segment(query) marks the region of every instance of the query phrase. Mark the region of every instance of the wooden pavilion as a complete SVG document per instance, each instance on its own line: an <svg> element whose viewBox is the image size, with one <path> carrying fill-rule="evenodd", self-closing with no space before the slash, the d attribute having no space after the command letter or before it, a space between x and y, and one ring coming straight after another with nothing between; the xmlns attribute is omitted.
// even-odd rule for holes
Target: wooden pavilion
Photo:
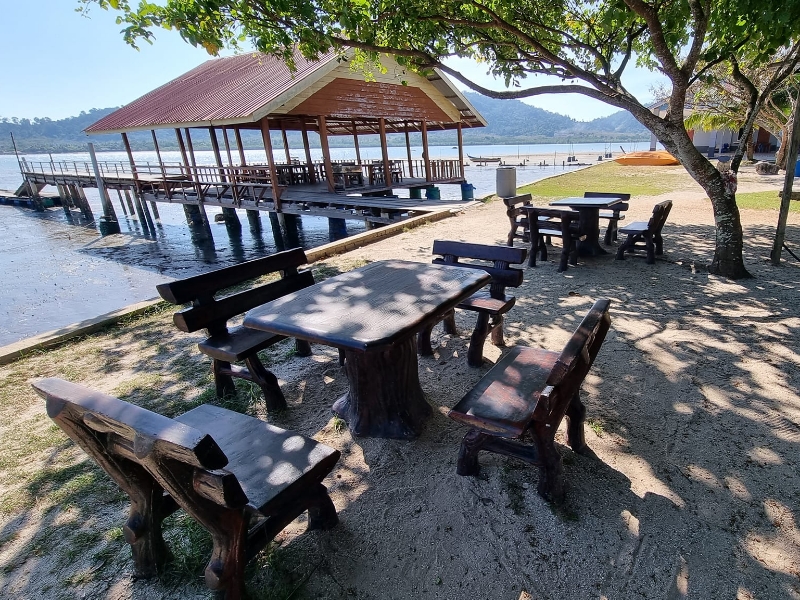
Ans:
<svg viewBox="0 0 800 600"><path fill-rule="evenodd" d="M343 58L331 53L314 62L297 55L294 73L281 60L265 54L247 54L211 60L104 117L85 130L88 134L121 133L138 191L145 199L199 205L207 204L291 214L316 214L333 217L332 208L360 209L368 221L389 222L393 214L384 205L396 188L409 189L411 198L420 198L420 191L437 183L465 183L462 128L486 126L486 121L446 77L436 70L426 78L403 68L389 55L381 59L382 67L367 81L362 71L352 69L347 55ZM136 165L126 133L149 129L160 161L157 167ZM433 160L428 149L428 131L457 130L458 160ZM267 161L261 164L247 164L241 134L243 130L260 130ZM180 165L162 162L155 130L173 129L182 158ZM209 133L216 165L199 165L195 157L191 132L201 129ZM351 136L356 154L351 160L332 161L329 145L330 136ZM378 134L382 160L362 161L358 137ZM407 160L389 160L387 133L405 134ZM303 159L290 155L287 132L301 132ZM412 158L409 133L421 132L423 151L422 158ZM318 133L323 160L312 160L308 133ZM274 159L272 133L281 133L286 158ZM381 202L370 208L369 197Z"/></svg>

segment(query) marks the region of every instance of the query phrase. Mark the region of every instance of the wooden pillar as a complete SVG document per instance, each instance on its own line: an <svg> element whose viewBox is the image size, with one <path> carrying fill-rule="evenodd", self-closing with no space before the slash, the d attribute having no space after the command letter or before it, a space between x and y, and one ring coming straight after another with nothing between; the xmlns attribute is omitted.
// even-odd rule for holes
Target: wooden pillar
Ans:
<svg viewBox="0 0 800 600"><path fill-rule="evenodd" d="M358 139L358 135L356 121L352 119L353 133L354 143L356 155L357 163L359 166L362 164Z"/></svg>
<svg viewBox="0 0 800 600"><path fill-rule="evenodd" d="M457 129L458 148L459 154L459 163L460 175L462 179L465 178L464 162L463 143L462 125L459 121Z"/></svg>
<svg viewBox="0 0 800 600"><path fill-rule="evenodd" d="M262 136L269 168L271 183L272 183L274 204L276 212L281 212L280 191L275 165L269 127L268 118L264 117L261 121L261 128Z"/></svg>
<svg viewBox="0 0 800 600"><path fill-rule="evenodd" d="M146 234L148 229L149 229L151 233L155 234L156 230L151 216L148 210L146 202L139 191L134 188L132 190L134 201L141 207L140 218L142 222L142 226Z"/></svg>
<svg viewBox="0 0 800 600"><path fill-rule="evenodd" d="M389 161L385 119L381 116L379 119L379 127L380 139L383 163L385 185L390 188L392 187L392 181L391 166Z"/></svg>
<svg viewBox="0 0 800 600"><path fill-rule="evenodd" d="M76 194L81 204L81 209L83 214L86 219L90 221L94 221L94 216L87 198L82 187L75 185Z"/></svg>
<svg viewBox="0 0 800 600"><path fill-rule="evenodd" d="M160 168L163 176L164 173L164 166L155 130L151 130L152 139Z"/></svg>
<svg viewBox="0 0 800 600"><path fill-rule="evenodd" d="M186 138L186 142L192 167L196 167L197 165L193 147L193 143L191 137L189 128L185 128L184 130Z"/></svg>
<svg viewBox="0 0 800 600"><path fill-rule="evenodd" d="M306 121L303 117L301 129L307 168L309 173L309 182L312 184L316 183L316 170L311 156Z"/></svg>
<svg viewBox="0 0 800 600"><path fill-rule="evenodd" d="M125 216L129 215L128 214L123 199L121 190L117 187L116 192L117 192L120 205Z"/></svg>
<svg viewBox="0 0 800 600"><path fill-rule="evenodd" d="M321 147L323 155L323 161L327 182L327 186L330 193L335 193L332 167L330 157L330 152L328 142L326 120L325 116L320 115L318 118L318 123Z"/></svg>
<svg viewBox="0 0 800 600"><path fill-rule="evenodd" d="M209 134L216 165L220 168L220 175L223 181L225 180L223 166L219 144L217 139L215 130L213 127L209 127L208 130Z"/></svg>
<svg viewBox="0 0 800 600"><path fill-rule="evenodd" d="M135 211L133 203L131 197L129 189L125 189L124 192L125 197L129 212L130 215L134 215Z"/></svg>
<svg viewBox="0 0 800 600"><path fill-rule="evenodd" d="M176 138L178 143L179 149L181 156L182 164L185 168L184 173L189 174L190 172L188 168L189 164L185 145L179 129L177 127L175 130Z"/></svg>
<svg viewBox="0 0 800 600"><path fill-rule="evenodd" d="M124 131L121 135L131 167L133 180L133 187L131 188L138 217L143 230L147 234L151 221L149 213L146 208L139 195L140 187L137 170L127 135ZM155 228L153 227L152 232L155 233Z"/></svg>
<svg viewBox="0 0 800 600"><path fill-rule="evenodd" d="M423 157L425 169L425 176L426 182L432 181L430 160L428 143L427 134L427 124L423 119L422 124L422 133L423 153Z"/></svg>
<svg viewBox="0 0 800 600"><path fill-rule="evenodd" d="M237 125L234 129L235 137L236 142L240 159L241 166L246 166L246 160L243 146L240 131L240 129Z"/></svg>
<svg viewBox="0 0 800 600"><path fill-rule="evenodd" d="M233 167L232 155L227 129L223 127L222 129L224 142L229 166Z"/></svg>
<svg viewBox="0 0 800 600"><path fill-rule="evenodd" d="M226 177L219 145L214 126L208 129L213 152L216 164L219 169L219 174L222 182L227 182L229 178ZM222 211L225 221L226 226L241 229L241 224L235 209L231 207L223 207Z"/></svg>
<svg viewBox="0 0 800 600"><path fill-rule="evenodd" d="M291 164L291 159L290 152L287 135L285 127L285 123L281 120L281 128L282 138L286 160L286 164Z"/></svg>
<svg viewBox="0 0 800 600"><path fill-rule="evenodd" d="M410 143L409 124L406 120L404 123L405 135L406 146L407 150L408 164L408 169L409 177L412 178L414 177L413 168L413 162Z"/></svg>
<svg viewBox="0 0 800 600"><path fill-rule="evenodd" d="M155 130L151 130L152 137L159 164L159 166L164 184L165 195L169 196L166 180L166 172L159 146ZM160 219L160 217L155 200L150 202L155 219Z"/></svg>

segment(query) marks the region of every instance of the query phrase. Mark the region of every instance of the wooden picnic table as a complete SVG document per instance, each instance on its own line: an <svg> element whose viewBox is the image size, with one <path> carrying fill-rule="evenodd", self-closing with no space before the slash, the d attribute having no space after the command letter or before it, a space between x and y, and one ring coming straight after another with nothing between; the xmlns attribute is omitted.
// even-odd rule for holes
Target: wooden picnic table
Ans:
<svg viewBox="0 0 800 600"><path fill-rule="evenodd" d="M432 409L425 399L419 380L416 334L425 327L442 319L445 314L491 280L490 274L480 270L393 260L376 262L336 276L297 292L292 293L247 312L244 321L246 327L286 335L343 349L350 391L333 404L333 411L347 422L353 434L359 436L410 439L417 436Z"/></svg>
<svg viewBox="0 0 800 600"><path fill-rule="evenodd" d="M579 212L579 232L581 236L586 236L584 241L578 241L578 253L583 256L595 256L607 254L606 250L599 245L599 209L609 208L624 201L620 197L595 197L591 198L579 197L568 197L551 202L550 206L571 208Z"/></svg>

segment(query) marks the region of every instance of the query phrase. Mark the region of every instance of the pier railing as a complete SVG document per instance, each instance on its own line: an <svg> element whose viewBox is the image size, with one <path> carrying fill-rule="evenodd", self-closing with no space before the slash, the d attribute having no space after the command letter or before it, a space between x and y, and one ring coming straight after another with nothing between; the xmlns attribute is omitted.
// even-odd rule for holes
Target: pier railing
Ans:
<svg viewBox="0 0 800 600"><path fill-rule="evenodd" d="M254 198L257 203L273 196L277 188L279 201L281 192L285 187L323 182L327 178L323 161L316 161L309 167L308 163L275 164L274 171L277 176L277 185L273 187L271 168L265 164L226 166L205 165L189 166L174 162L168 163L136 162L133 168L128 161L98 161L98 168L107 185L118 189L134 187L134 179L138 180L138 187L143 191L152 193L161 192L169 200L178 195L190 201L189 195L201 202L209 198L232 198L237 206L242 198ZM71 185L95 186L93 164L89 161L33 161L22 158L21 163L23 172L37 182L57 184L67 182ZM391 160L393 181L386 183L381 161L362 161L364 188L401 184L407 178L425 181L425 165L423 160ZM429 160L431 183L457 180L462 176L458 160ZM355 165L355 161L336 161L337 163Z"/></svg>

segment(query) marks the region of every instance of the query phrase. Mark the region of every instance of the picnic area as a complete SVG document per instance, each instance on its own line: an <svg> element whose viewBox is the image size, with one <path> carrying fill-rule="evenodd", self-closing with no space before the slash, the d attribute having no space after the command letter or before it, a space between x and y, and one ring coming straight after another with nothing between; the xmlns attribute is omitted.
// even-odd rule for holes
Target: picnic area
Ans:
<svg viewBox="0 0 800 600"><path fill-rule="evenodd" d="M435 277L435 240L504 247L510 238L508 208L497 196L454 216L307 266L327 299L350 298L363 273L410 272L427 311L385 305L381 280L371 283L377 299L364 302L365 326L358 330L327 305L308 303L301 321L261 309L241 295L221 319L264 327L245 353L214 338L207 308L175 318L180 307L164 301L146 314L0 367L0 597L18 598L194 599L210 596L203 575L212 552L212 535L183 510L165 518L162 533L173 558L158 578L135 579L127 494L50 419L31 382L56 377L98 392L91 402L111 404L110 396L165 417L156 424L173 445L146 448L119 423L80 414L72 419L121 455L146 465L156 452L202 468L204 475L189 485L201 496L234 506L237 487L221 475L219 457L200 439L187 459L186 441L201 412L224 417L223 409L258 418L289 433L282 447L300 444L310 456L298 510L310 510L277 530L243 572L245 592L249 598L499 598L521 600L592 598L736 598L741 600L800 598L800 351L800 263L786 253L780 268L769 263L782 178L757 175L751 166L741 167L737 197L745 236L744 260L753 279L730 281L706 273L714 248L714 219L709 199L681 166L653 167L606 163L518 188L538 207L593 191L631 194L616 240L603 238L608 220L592 227L603 254L573 252L574 262L562 261L560 238L531 267L521 252L515 258L524 280L510 284L484 313L463 306L487 279L479 269L443 290L447 277ZM602 345L575 355L594 358L580 387L586 451L563 420L554 436L563 467L564 502L550 502L537 492L541 471L520 459L481 451L476 474L458 475L459 451L469 426L447 415L501 361L512 361L522 346L562 353L591 313ZM383 422L368 437L359 434L357 398L371 393L399 406L398 391L414 396L411 434ZM672 205L663 227L663 253L635 252L615 261L627 224L651 220L656 206L669 201ZM275 273L274 263L264 270L262 304L307 298L310 279L296 283L298 257ZM787 246L800 248L800 210L794 201L787 228ZM209 284L197 281L175 293L176 305L208 293ZM395 365L380 364L369 348L393 344ZM430 336L430 352L411 353L420 329ZM384 375L399 380L395 390L371 390ZM259 352L249 374L230 365ZM456 332L438 322L452 308ZM255 421L234 419L242 438ZM320 333L320 324L335 318L340 329ZM611 321L606 333L601 316L606 307ZM500 328L505 347L493 345ZM332 516L320 479L336 511Z"/></svg>

